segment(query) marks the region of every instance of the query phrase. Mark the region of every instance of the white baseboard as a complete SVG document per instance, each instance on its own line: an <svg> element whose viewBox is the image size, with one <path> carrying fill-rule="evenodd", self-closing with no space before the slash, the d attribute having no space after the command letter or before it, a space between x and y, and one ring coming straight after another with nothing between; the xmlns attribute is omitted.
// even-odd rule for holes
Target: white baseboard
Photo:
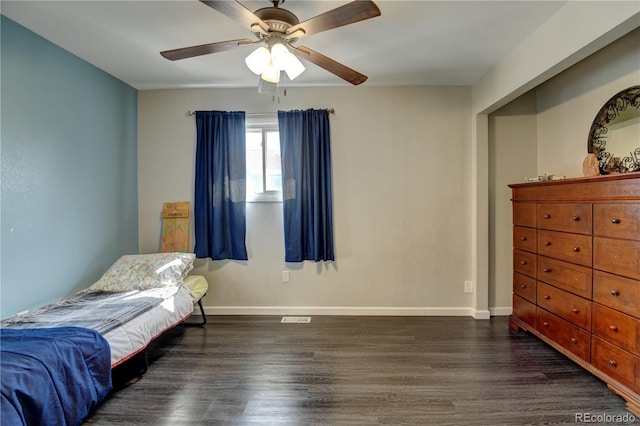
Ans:
<svg viewBox="0 0 640 426"><path fill-rule="evenodd" d="M491 314L489 310L473 310L473 314L472 315L474 319L479 320L486 320L490 319L491 315Z"/></svg>
<svg viewBox="0 0 640 426"><path fill-rule="evenodd" d="M493 308L489 308L489 310L491 314L491 316L508 316L512 314L512 307L491 307Z"/></svg>
<svg viewBox="0 0 640 426"><path fill-rule="evenodd" d="M292 315L297 316L304 315L308 316L312 315L359 316L470 316L476 319L489 319L491 315L490 310L476 310L472 308L452 308L416 307L294 307L272 306L204 306L205 315ZM198 309L193 314L199 314Z"/></svg>

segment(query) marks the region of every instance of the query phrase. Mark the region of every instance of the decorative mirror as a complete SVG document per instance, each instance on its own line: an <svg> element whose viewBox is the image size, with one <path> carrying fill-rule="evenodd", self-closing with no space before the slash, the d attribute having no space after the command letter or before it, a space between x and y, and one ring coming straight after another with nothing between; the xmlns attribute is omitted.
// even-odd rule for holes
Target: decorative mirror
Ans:
<svg viewBox="0 0 640 426"><path fill-rule="evenodd" d="M601 174L624 173L640 171L640 86L634 86L618 93L605 103L596 116L590 129L588 143L588 151L596 156Z"/></svg>

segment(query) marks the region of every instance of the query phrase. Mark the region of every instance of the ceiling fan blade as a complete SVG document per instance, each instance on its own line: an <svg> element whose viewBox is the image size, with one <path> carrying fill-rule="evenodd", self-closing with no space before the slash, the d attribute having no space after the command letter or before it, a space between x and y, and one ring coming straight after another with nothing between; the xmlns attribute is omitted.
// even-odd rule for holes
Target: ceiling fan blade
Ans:
<svg viewBox="0 0 640 426"><path fill-rule="evenodd" d="M304 34L298 32L297 38L317 33L342 26L376 17L381 15L380 10L374 2L369 0L356 0L295 25L287 29L287 34L292 34L299 30L303 30Z"/></svg>
<svg viewBox="0 0 640 426"><path fill-rule="evenodd" d="M294 46L290 45L291 51L298 57L313 63L354 85L358 85L366 81L368 77L338 62L304 46Z"/></svg>
<svg viewBox="0 0 640 426"><path fill-rule="evenodd" d="M258 25L263 32L269 32L269 25L244 6L238 1L231 1L199 0L203 3L217 11L243 25L243 26L254 30L254 25Z"/></svg>
<svg viewBox="0 0 640 426"><path fill-rule="evenodd" d="M256 43L250 39L238 39L236 40L232 40L226 41L193 46L169 50L160 52L163 57L172 61L209 54L231 50L241 45Z"/></svg>

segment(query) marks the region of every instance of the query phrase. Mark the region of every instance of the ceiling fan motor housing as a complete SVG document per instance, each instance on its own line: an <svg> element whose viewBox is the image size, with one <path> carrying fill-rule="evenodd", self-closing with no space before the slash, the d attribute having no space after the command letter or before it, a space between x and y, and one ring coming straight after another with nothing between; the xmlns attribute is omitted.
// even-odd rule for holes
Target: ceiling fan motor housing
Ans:
<svg viewBox="0 0 640 426"><path fill-rule="evenodd" d="M270 31L268 32L277 32L285 34L287 29L299 23L299 20L295 14L285 9L274 7L268 7L256 10L254 14L269 25Z"/></svg>

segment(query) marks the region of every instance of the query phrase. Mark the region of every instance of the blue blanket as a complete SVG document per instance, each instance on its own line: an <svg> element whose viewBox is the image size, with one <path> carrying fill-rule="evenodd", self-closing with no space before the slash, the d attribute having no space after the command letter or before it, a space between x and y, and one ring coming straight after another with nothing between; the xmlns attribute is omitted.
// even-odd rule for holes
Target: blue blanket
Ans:
<svg viewBox="0 0 640 426"><path fill-rule="evenodd" d="M87 416L108 394L111 390L110 348L106 340L97 332L90 329L75 327L62 327L58 328L26 329L0 329L0 367L1 387L0 412L2 425L80 425Z"/></svg>

